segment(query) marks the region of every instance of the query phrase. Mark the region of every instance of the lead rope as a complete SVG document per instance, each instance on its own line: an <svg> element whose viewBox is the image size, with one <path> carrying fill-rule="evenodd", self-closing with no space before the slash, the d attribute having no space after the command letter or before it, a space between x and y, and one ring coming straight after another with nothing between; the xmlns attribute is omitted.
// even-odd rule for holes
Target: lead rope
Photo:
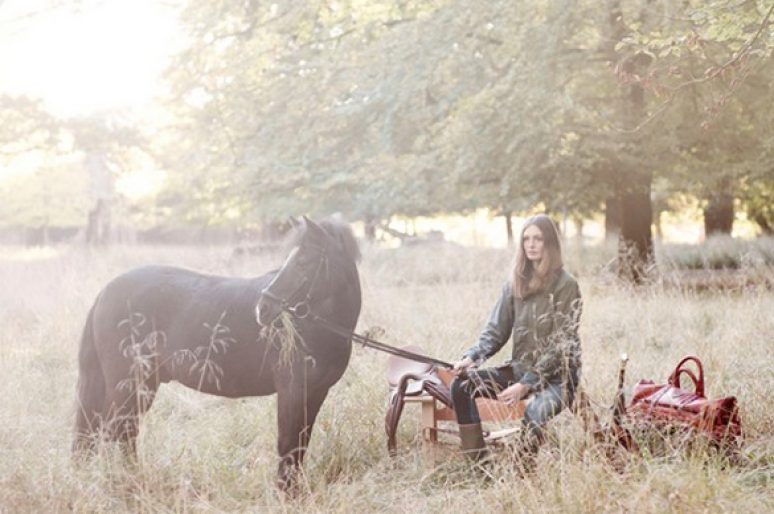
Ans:
<svg viewBox="0 0 774 514"><path fill-rule="evenodd" d="M316 315L312 315L312 320L318 323L330 331L342 336L350 338L362 346L367 347L414 361L423 363L432 364L446 368L452 368L453 364L443 360L402 349L340 327Z"/></svg>
<svg viewBox="0 0 774 514"><path fill-rule="evenodd" d="M401 349L373 339L339 327L316 315L312 315L312 319L333 332L346 337L350 337L363 346L411 360L435 365L450 369L453 369L453 364L442 360ZM481 390L483 396L492 399L496 399L496 394L493 394L482 377L477 373L467 373L467 370L461 370L459 376L461 379L468 378L473 382L475 388Z"/></svg>
<svg viewBox="0 0 774 514"><path fill-rule="evenodd" d="M352 331L330 322L319 316L311 312L307 302L302 302L293 307L284 306L284 309L298 319L303 319L308 317L314 322L322 326L331 332L354 341L363 346L394 355L413 361L436 365L446 368L453 368L453 364L436 358L411 352L379 341Z"/></svg>

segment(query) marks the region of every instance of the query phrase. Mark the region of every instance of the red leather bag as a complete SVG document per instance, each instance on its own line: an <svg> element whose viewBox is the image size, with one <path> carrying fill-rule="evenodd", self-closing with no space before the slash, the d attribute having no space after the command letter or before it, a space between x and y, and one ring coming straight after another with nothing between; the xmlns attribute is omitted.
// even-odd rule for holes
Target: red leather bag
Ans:
<svg viewBox="0 0 774 514"><path fill-rule="evenodd" d="M627 415L636 420L643 420L661 425L681 425L698 430L707 434L713 442L718 444L736 440L742 433L736 398L731 396L708 400L704 394L704 375L702 363L696 356L685 356L680 361L668 379L667 384L657 384L650 380L640 380L634 387L632 399L627 409ZM680 379L683 374L693 382L694 392L680 388ZM697 373L685 366L689 362L693 362L697 368Z"/></svg>

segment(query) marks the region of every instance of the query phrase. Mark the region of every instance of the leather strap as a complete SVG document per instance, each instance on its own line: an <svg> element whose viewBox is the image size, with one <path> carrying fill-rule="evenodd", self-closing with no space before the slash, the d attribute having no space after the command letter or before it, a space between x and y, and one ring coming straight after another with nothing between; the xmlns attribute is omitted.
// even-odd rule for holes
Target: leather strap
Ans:
<svg viewBox="0 0 774 514"><path fill-rule="evenodd" d="M673 372L668 379L668 383L673 387L680 388L680 376L683 374L687 374L694 384L695 392L698 396L705 397L704 390L704 376L703 365L697 356L689 355L681 359ZM691 360L697 367L698 371L698 378L693 371L683 366Z"/></svg>

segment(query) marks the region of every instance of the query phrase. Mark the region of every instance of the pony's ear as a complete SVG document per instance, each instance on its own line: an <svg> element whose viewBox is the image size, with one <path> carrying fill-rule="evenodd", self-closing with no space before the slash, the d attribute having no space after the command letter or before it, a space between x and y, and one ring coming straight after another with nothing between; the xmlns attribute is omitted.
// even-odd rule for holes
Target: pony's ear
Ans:
<svg viewBox="0 0 774 514"><path fill-rule="evenodd" d="M302 225L302 221L297 218L293 216L289 216L288 220L292 228L296 228Z"/></svg>
<svg viewBox="0 0 774 514"><path fill-rule="evenodd" d="M302 218L305 225L309 234L313 234L316 238L324 238L325 232L320 226L306 216L304 215Z"/></svg>

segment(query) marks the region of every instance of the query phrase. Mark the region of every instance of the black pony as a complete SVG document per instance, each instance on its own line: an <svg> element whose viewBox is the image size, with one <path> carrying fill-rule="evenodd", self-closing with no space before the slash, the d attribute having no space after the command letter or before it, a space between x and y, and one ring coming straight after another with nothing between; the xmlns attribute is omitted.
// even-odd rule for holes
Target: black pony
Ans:
<svg viewBox="0 0 774 514"><path fill-rule="evenodd" d="M361 309L361 291L356 263L361 255L349 225L328 221L317 224L304 218L295 237L293 249L280 269L250 280L207 275L172 267L155 266L138 268L114 279L101 291L88 315L79 351L78 407L74 451L92 450L99 434L123 443L134 454L140 415L150 408L159 385L174 380L199 391L227 397L278 395L278 485L285 490L292 485L307 448L314 421L330 387L338 381L347 366L351 352L351 340L320 327L306 315L309 311L333 324L353 331ZM292 331L276 331L273 326L282 321L287 329L289 318L277 316L291 309L299 315L292 319Z"/></svg>

